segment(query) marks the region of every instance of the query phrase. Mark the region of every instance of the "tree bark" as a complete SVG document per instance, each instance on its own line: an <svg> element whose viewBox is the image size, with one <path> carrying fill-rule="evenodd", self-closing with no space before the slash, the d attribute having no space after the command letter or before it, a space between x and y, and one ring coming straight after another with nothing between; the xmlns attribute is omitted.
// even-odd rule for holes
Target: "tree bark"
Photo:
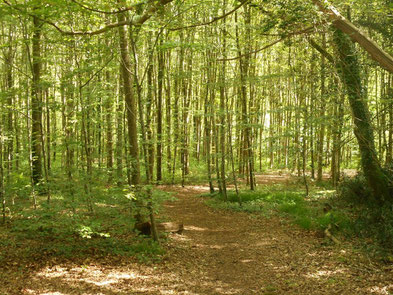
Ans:
<svg viewBox="0 0 393 295"><path fill-rule="evenodd" d="M371 123L367 102L362 88L359 61L355 49L348 36L338 30L334 30L334 42L338 50L339 60L337 65L339 73L347 91L348 98L352 112L355 128L354 132L358 142L361 155L361 162L363 171L369 185L373 192L374 199L380 204L392 200L389 191L390 180L384 172L378 159L375 147L373 129Z"/></svg>
<svg viewBox="0 0 393 295"><path fill-rule="evenodd" d="M332 6L325 0L311 0L316 4L320 10L326 14L332 20L332 24L337 28L349 36L353 41L358 43L362 48L368 52L372 59L373 59L379 63L381 67L382 67L393 74L393 57L391 56L380 47L372 40L362 32L348 20L339 13L336 8Z"/></svg>
<svg viewBox="0 0 393 295"><path fill-rule="evenodd" d="M2 127L0 123L0 199L2 206L2 222L4 225L6 218L6 203L4 191L4 183L3 156L3 144Z"/></svg>
<svg viewBox="0 0 393 295"><path fill-rule="evenodd" d="M133 85L134 83L132 75L132 70L131 63L129 55L129 51L128 42L126 36L125 29L122 25L119 28L119 41L121 57L121 68L123 80L123 84L124 94L126 106L129 151L131 159L131 185L138 185L140 181L140 173L139 156L138 147L136 109L136 103L134 95ZM118 15L118 21L121 22L125 20L125 16L120 12Z"/></svg>
<svg viewBox="0 0 393 295"><path fill-rule="evenodd" d="M32 73L33 77L32 90L32 100L31 104L32 112L32 122L31 145L32 167L32 180L34 185L38 184L42 178L42 152L41 141L42 115L41 82L41 70L42 66L41 55L41 24L37 17L33 17L33 23L32 54Z"/></svg>
<svg viewBox="0 0 393 295"><path fill-rule="evenodd" d="M158 63L158 72L157 76L158 82L157 80L158 85L157 94L157 147L157 154L156 158L157 162L156 167L156 176L157 182L162 181L162 104L163 100L162 96L163 92L164 67L164 58L163 53L161 48L160 48L157 55ZM162 45L162 39L160 39L160 45Z"/></svg>
<svg viewBox="0 0 393 295"><path fill-rule="evenodd" d="M113 137L112 126L113 120L112 116L113 108L113 100L111 92L110 94L111 87L108 85L111 85L111 78L110 73L108 70L106 73L107 91L106 95L105 112L105 120L107 125L106 128L106 164L108 175L108 183L111 183L113 179Z"/></svg>

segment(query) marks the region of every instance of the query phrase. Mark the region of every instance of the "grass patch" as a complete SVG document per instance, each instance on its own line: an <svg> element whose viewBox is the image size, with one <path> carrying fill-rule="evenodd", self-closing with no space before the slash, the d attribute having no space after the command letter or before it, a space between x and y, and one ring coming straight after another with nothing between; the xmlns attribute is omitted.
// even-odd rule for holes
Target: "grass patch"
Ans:
<svg viewBox="0 0 393 295"><path fill-rule="evenodd" d="M233 191L228 191L228 198L226 203L222 195L218 194L213 194L210 199L206 201L208 205L215 208L246 212L258 214L268 217L274 215L280 214L290 218L294 223L307 230L324 230L330 225L334 225L334 228L342 230L349 230L352 225L350 220L345 213L335 209L331 209L329 204L329 211L325 208L332 195L332 191L319 191L315 189L309 197L305 197L304 191L291 187L290 191L281 185L265 187L255 191L242 190L238 193L243 203L240 205L238 195Z"/></svg>

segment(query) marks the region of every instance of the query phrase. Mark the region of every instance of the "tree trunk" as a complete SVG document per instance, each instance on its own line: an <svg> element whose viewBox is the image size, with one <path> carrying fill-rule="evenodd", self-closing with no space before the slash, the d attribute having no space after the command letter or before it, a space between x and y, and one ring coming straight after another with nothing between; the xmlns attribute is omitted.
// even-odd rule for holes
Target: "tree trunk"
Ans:
<svg viewBox="0 0 393 295"><path fill-rule="evenodd" d="M131 163L131 185L138 185L140 181L140 172L139 157L138 144L136 110L136 104L133 87L134 83L133 78L131 73L132 69L131 63L129 55L129 49L125 31L125 27L121 26L119 28L119 41L121 56L121 66L123 81L123 85L126 108L127 119L128 135L129 152ZM120 22L125 21L125 17L122 13L118 13L118 21Z"/></svg>
<svg viewBox="0 0 393 295"><path fill-rule="evenodd" d="M323 157L324 147L325 129L325 125L322 119L319 128L317 147L318 158L317 160L318 164L317 173L317 180L322 182L323 174ZM319 114L320 118L324 118L325 114L326 86L326 62L325 57L326 56L322 55L321 60L321 74L320 78L321 88L321 97ZM326 36L324 33L322 36L322 45L323 49L326 49Z"/></svg>
<svg viewBox="0 0 393 295"><path fill-rule="evenodd" d="M3 160L3 142L2 127L0 123L0 199L2 206L2 222L4 225L6 218L6 204L4 190L4 179Z"/></svg>
<svg viewBox="0 0 393 295"><path fill-rule="evenodd" d="M106 164L108 176L108 183L111 183L113 179L113 139L112 126L113 120L112 116L113 110L113 100L112 95L109 90L113 89L108 85L111 85L110 73L108 70L106 73L107 91L106 95L105 114L105 120L107 125L106 128Z"/></svg>
<svg viewBox="0 0 393 295"><path fill-rule="evenodd" d="M32 42L32 73L33 77L32 90L32 99L31 103L32 113L32 122L31 145L32 167L32 180L34 185L38 184L42 178L42 151L41 142L42 115L41 82L41 69L42 65L41 56L41 24L38 18L34 16L33 20L34 28Z"/></svg>
<svg viewBox="0 0 393 295"><path fill-rule="evenodd" d="M359 61L354 46L347 35L336 29L334 35L334 42L338 50L339 60L337 67L342 80L346 88L349 102L352 112L355 128L354 132L358 142L361 155L361 163L364 174L373 193L375 200L380 204L391 200L391 196L389 192L390 181L384 172L378 160L377 154L374 141L373 129L371 124L367 101L362 88Z"/></svg>
<svg viewBox="0 0 393 295"><path fill-rule="evenodd" d="M328 4L327 0L312 0L319 8L323 12L332 20L332 24L338 29L349 36L352 40L356 42L364 49L370 54L371 58L378 62L381 66L393 74L393 58L386 52L381 48L372 40L368 37L356 27L348 20L343 17L337 10L336 8Z"/></svg>
<svg viewBox="0 0 393 295"><path fill-rule="evenodd" d="M157 80L158 85L157 94L157 147L157 153L156 160L157 158L156 172L156 176L157 182L162 181L162 104L163 100L162 96L163 92L164 67L165 66L163 53L161 48L159 48L157 56L158 62L158 72L157 76L158 82ZM162 47L162 39L160 39L160 44Z"/></svg>

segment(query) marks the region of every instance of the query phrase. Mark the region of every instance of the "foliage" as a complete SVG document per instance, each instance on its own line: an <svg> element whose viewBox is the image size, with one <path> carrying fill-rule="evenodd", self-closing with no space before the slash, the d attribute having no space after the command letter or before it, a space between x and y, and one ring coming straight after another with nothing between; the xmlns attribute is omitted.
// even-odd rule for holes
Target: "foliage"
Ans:
<svg viewBox="0 0 393 295"><path fill-rule="evenodd" d="M350 230L351 223L344 211L341 210L324 212L324 207L327 202L330 203L331 193L328 191L319 192L315 190L309 197L305 197L303 191L298 188L291 187L291 190L281 186L273 186L261 190L253 191L240 191L239 193L243 202L240 206L236 194L233 190L227 193L229 202L224 202L223 198L218 194L212 199L207 201L207 204L213 207L238 211L243 211L256 214L260 214L267 217L272 216L279 213L289 217L296 224L305 229L312 230L324 230L330 225L334 225L342 231L345 232Z"/></svg>
<svg viewBox="0 0 393 295"><path fill-rule="evenodd" d="M313 2L304 0L202 1L124 1L133 6L124 13L118 13L119 6L107 1L16 0L0 2L0 18L2 30L0 37L0 194L5 205L3 211L7 224L7 238L14 238L17 246L31 241L35 251L41 246L54 255L80 255L94 249L101 253L123 254L159 252L159 246L137 239L131 231L137 214L147 218L152 212L158 214L162 202L170 197L150 184L203 184L208 181L215 186L247 181L253 189L253 175L263 171L279 169L306 179L324 179L330 171L335 186L345 168L359 168L359 160L366 157L361 147L373 147L373 131L376 130L375 151L365 158L376 164L369 173L392 160L393 140L393 107L391 101L391 77L368 59L367 55L352 48L344 54L351 63L338 63L340 57L331 45L333 36L326 15L317 10ZM330 225L343 229L351 226L343 211L336 209L324 212L322 202L329 199L314 190L308 198L296 187L269 186L255 192L242 190L239 197L229 190L227 204L219 194L207 202L212 206L267 215L282 213L304 228L323 230ZM355 3L337 1L338 9L357 23L369 25L377 42L392 48L391 17L392 6L381 0L372 2L362 0ZM339 190L343 199L368 209L360 212L381 223L386 239L390 239L391 220L388 207L374 212L371 192L362 175L354 179L345 179ZM356 145L355 139L365 137L351 134L358 122L367 122L365 144ZM354 83L367 91L367 99L357 100L355 91L345 93L343 86ZM359 105L351 110L371 110L363 116L352 115L347 98ZM122 17L127 26L115 25ZM138 26L130 25L140 19Z"/></svg>
<svg viewBox="0 0 393 295"><path fill-rule="evenodd" d="M371 190L367 184L367 182L363 174L359 172L355 177L351 178L349 177L345 177L338 187L338 195L342 198L346 200L350 203L366 205L368 204L372 205L372 195Z"/></svg>
<svg viewBox="0 0 393 295"><path fill-rule="evenodd" d="M358 174L355 178L346 178L339 186L339 197L344 207L351 208L353 217L353 228L356 235L364 239L368 239L370 244L379 245L386 249L392 249L393 245L393 209L392 205L388 203L382 206L377 206L373 201L372 196L365 179L362 174Z"/></svg>
<svg viewBox="0 0 393 295"><path fill-rule="evenodd" d="M54 257L69 259L81 258L92 255L102 257L108 255L133 256L142 261L157 260L164 253L161 247L149 239L137 237L132 228L135 222L133 212L137 207L129 197L129 190L124 187L105 187L97 181L94 212L89 212L86 202L78 202L78 206L70 200L66 190L62 191L66 184L61 183L56 194L52 195L51 204L46 203L45 196L38 196L37 209L33 207L31 201L23 196L17 196L15 201L16 205L10 207L9 221L4 229L0 246L2 254L1 259L7 260L17 254L23 259L37 255L43 255L43 259ZM156 209L161 202L170 198L168 194L158 190L152 190L153 202ZM75 200L81 200L86 199L82 197Z"/></svg>

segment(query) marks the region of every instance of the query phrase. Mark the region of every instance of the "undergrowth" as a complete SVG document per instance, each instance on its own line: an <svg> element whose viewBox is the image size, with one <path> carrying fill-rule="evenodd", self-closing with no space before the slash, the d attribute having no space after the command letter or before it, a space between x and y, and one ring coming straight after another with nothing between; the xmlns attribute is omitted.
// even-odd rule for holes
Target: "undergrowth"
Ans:
<svg viewBox="0 0 393 295"><path fill-rule="evenodd" d="M367 241L367 247L374 251L391 252L393 251L393 204L386 203L385 205L381 206L379 205L373 200L371 191L368 186L366 180L362 174L360 174L353 178L345 178L339 187L337 201L341 202L342 206L349 207L353 213L353 228L356 235L366 241Z"/></svg>
<svg viewBox="0 0 393 295"><path fill-rule="evenodd" d="M262 215L266 217L278 214L289 217L294 223L307 230L324 230L329 226L339 229L345 233L350 230L350 221L345 212L337 210L330 205L330 201L333 194L333 190L322 190L314 189L308 197L305 197L305 192L299 188L291 187L290 189L280 185L262 187L255 191L241 190L239 193L241 204L235 191L228 191L228 198L226 203L222 195L218 194L209 195L213 197L205 202L210 206L216 208L247 212Z"/></svg>
<svg viewBox="0 0 393 295"><path fill-rule="evenodd" d="M228 191L227 201L218 193L201 195L210 198L205 202L210 206L215 208L246 212L267 217L275 215L286 216L294 223L307 230L325 231L328 227L331 233L338 236L342 239L350 238L355 240L359 246L383 259L387 257L392 257L393 247L393 205L377 206L371 199L371 193L363 176L360 175L354 178L346 178L340 185L337 192L325 183L312 186L309 196L306 196L304 191L297 186L288 187L280 185L261 187L256 191L242 190L239 193L241 204L235 191Z"/></svg>
<svg viewBox="0 0 393 295"><path fill-rule="evenodd" d="M104 185L94 186L91 192L90 201L93 205L93 211L89 210L88 199L83 189L76 183L74 187L74 194L70 195L66 185L60 184L56 189L52 188L51 200L48 205L45 195L37 196L37 205L34 209L32 197L27 195L16 195L14 205L8 204L7 223L1 227L0 240L0 264L16 260L26 263L30 260L47 260L51 258L66 259L75 259L87 257L104 257L109 255L135 257L143 262L154 261L160 258L164 251L160 246L149 238L138 236L133 230L135 221L134 217L137 209L137 204L143 208L138 211L146 210L146 197L141 193L136 195L125 187L111 187ZM162 202L170 198L169 194L153 189L152 198L156 214Z"/></svg>

